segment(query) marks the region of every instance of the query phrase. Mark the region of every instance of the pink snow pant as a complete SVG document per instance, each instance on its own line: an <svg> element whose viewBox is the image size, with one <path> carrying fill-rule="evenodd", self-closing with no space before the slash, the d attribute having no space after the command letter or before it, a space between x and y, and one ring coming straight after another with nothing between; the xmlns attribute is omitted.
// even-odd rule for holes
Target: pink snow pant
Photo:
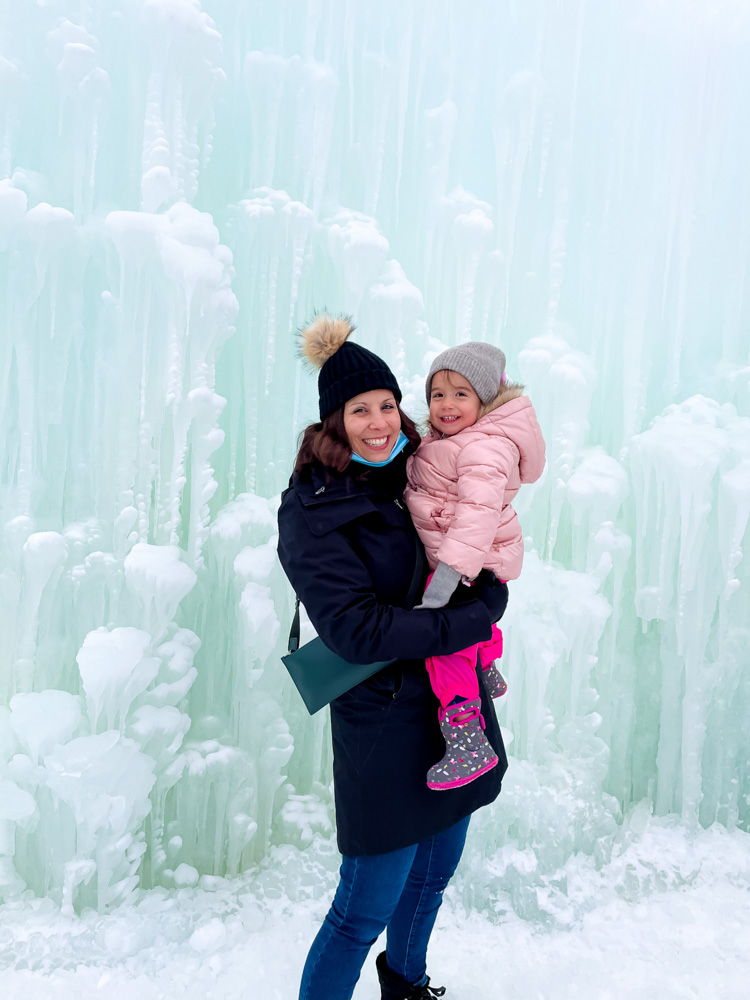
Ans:
<svg viewBox="0 0 750 1000"><path fill-rule="evenodd" d="M473 645L455 653L426 658L426 666L432 688L444 710L457 697L463 700L472 700L479 697L479 686L476 672L477 656L483 669L487 669L494 660L501 657L503 648L502 633L496 623L492 628L492 635L490 639Z"/></svg>

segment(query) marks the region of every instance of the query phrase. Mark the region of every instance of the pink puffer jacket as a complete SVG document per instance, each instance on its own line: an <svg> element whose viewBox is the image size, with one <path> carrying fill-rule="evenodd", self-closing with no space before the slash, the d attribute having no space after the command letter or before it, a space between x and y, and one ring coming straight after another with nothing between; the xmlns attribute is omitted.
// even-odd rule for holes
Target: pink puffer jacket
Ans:
<svg viewBox="0 0 750 1000"><path fill-rule="evenodd" d="M441 560L469 578L475 578L482 568L489 568L502 580L515 579L520 575L523 559L523 541L520 523L511 503L522 483L534 483L542 474L545 461L545 444L532 404L519 387L502 389L493 402L483 408L476 423L452 436L437 437L428 434L407 464L408 485L404 495L416 528L423 542L431 569Z"/></svg>

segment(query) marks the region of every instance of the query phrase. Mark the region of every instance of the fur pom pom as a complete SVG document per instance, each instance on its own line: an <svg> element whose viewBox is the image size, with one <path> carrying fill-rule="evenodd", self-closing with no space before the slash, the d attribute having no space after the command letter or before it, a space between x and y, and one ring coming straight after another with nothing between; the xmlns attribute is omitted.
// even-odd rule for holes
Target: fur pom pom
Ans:
<svg viewBox="0 0 750 1000"><path fill-rule="evenodd" d="M310 324L300 331L299 338L299 352L301 357L308 362L313 369L319 370L323 365L341 346L356 328L350 316L332 317L324 312L315 316Z"/></svg>

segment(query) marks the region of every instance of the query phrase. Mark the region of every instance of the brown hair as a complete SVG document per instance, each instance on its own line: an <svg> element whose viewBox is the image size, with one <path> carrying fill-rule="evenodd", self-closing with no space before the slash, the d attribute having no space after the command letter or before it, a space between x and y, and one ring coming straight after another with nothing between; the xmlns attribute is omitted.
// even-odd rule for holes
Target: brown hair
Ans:
<svg viewBox="0 0 750 1000"><path fill-rule="evenodd" d="M313 464L320 463L330 471L341 475L351 463L352 450L344 425L344 410L343 406L336 409L321 422L311 424L302 433L294 471L300 475L305 475ZM414 423L401 409L397 403L398 410L401 420L401 428L410 442L405 451L410 455L420 443L420 435Z"/></svg>

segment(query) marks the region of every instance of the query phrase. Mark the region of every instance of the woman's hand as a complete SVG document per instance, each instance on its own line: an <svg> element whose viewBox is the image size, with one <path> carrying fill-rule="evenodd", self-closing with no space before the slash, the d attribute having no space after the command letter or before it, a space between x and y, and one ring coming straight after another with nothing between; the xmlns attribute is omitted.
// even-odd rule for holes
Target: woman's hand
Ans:
<svg viewBox="0 0 750 1000"><path fill-rule="evenodd" d="M468 592L470 596L482 602L487 608L491 622L495 623L502 618L508 604L508 588L506 583L499 580L491 571L483 569L477 578L474 585Z"/></svg>

